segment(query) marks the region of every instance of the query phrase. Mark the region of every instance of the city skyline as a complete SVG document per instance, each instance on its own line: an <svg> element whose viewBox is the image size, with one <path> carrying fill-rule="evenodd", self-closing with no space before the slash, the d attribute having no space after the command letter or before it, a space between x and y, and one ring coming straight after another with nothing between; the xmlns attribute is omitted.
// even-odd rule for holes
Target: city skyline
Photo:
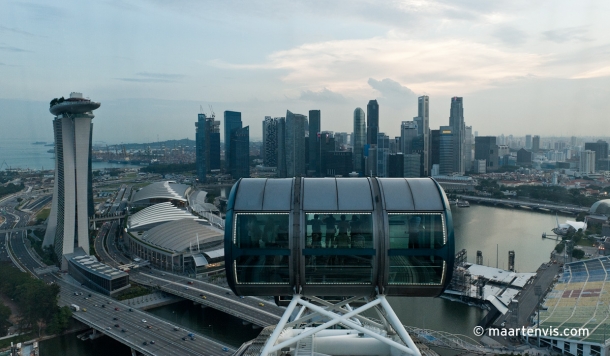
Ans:
<svg viewBox="0 0 610 356"><path fill-rule="evenodd" d="M533 6L526 2L494 3L449 3L434 1L374 4L364 1L335 4L269 1L258 5L236 6L231 2L209 5L187 0L172 4L141 1L126 5L114 2L74 6L72 0L55 3L5 3L0 6L1 55L0 124L5 128L0 137L47 137L44 116L47 98L55 91L81 90L107 104L98 111L97 139L108 142L149 142L178 137L192 137L192 115L201 106L211 105L215 111L242 111L244 125L252 125L252 137L262 137L261 126L252 124L267 116L281 117L287 109L304 113L312 109L324 111L325 129L337 131L353 122L353 110L376 98L381 106L379 131L394 135L401 122L417 115L417 96L430 96L430 128L446 124L448 99L456 95L467 99L466 122L488 136L502 133L576 136L593 135L606 125L604 115L610 108L605 98L610 94L610 74L606 15L610 12L610 4L601 1L584 4L557 2ZM83 23L77 35L70 27L86 11L97 14L95 20ZM94 43L85 57L68 55ZM295 20L316 24L314 29L295 26ZM578 125L576 118L586 117L586 125Z"/></svg>

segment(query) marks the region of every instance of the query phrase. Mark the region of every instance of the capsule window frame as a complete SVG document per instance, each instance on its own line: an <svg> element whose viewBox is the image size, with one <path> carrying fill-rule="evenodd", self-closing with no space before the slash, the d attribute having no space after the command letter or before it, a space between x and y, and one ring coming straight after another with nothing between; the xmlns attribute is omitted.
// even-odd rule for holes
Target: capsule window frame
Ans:
<svg viewBox="0 0 610 356"><path fill-rule="evenodd" d="M267 255L282 256L288 256L288 271L290 274L290 268L292 257L291 251L292 239L291 221L292 217L290 212L280 212L276 211L262 212L236 211L238 212L234 212L232 223L233 227L231 240L233 245L233 250L243 251L247 251L250 253L241 253L236 256L234 255L232 259L231 267L233 271L235 285L251 285L266 286L276 285L283 286L290 285L290 281L284 282L248 282L240 281L237 271L237 258L243 256L263 256ZM283 252L280 254L270 254L266 248L245 248L237 246L237 223L240 215L246 215L250 216L255 215L263 215L267 216L272 215L279 215L288 216L288 247L273 247L272 251Z"/></svg>
<svg viewBox="0 0 610 356"><path fill-rule="evenodd" d="M444 248L447 244L448 240L447 228L445 216L444 212L419 212L407 211L403 212L397 211L392 212L387 212L387 223L388 229L387 234L388 238L387 245L388 246L387 250L403 250L398 248L391 248L389 238L390 240L390 215L401 215L403 216L408 215L412 216L431 215L441 216L442 230L443 237L442 241L442 245L431 249L435 250L439 250ZM421 250L421 248L414 248L408 250Z"/></svg>

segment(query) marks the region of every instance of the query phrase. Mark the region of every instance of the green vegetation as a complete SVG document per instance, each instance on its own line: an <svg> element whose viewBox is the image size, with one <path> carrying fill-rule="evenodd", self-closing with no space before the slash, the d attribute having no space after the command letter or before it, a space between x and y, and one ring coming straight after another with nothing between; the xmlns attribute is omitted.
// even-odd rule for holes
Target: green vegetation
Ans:
<svg viewBox="0 0 610 356"><path fill-rule="evenodd" d="M5 335L7 332L8 328L11 324L9 320L8 320L11 315L11 310L1 302L0 303L0 335Z"/></svg>
<svg viewBox="0 0 610 356"><path fill-rule="evenodd" d="M539 200L544 200L558 203L562 203L583 206L590 206L598 200L597 198L583 196L578 189L571 189L569 190L565 188L557 186L550 186L546 187L540 186L520 186L515 188L518 198L529 198Z"/></svg>
<svg viewBox="0 0 610 356"><path fill-rule="evenodd" d="M577 249L573 249L572 253L572 257L579 259L581 259L585 256L585 252L583 250Z"/></svg>
<svg viewBox="0 0 610 356"><path fill-rule="evenodd" d="M563 252L565 248L565 244L564 243L560 243L555 246L555 251L560 254L563 253Z"/></svg>
<svg viewBox="0 0 610 356"><path fill-rule="evenodd" d="M6 186L0 186L0 197L1 197L15 193L20 191L24 188L23 184L16 185L12 183L10 183Z"/></svg>
<svg viewBox="0 0 610 356"><path fill-rule="evenodd" d="M57 265L57 257L54 251L54 247L53 245L42 248L42 243L43 239L40 237L37 239L29 235L28 234L28 239L30 242L31 246L36 252L45 264L50 266ZM35 234L37 236L39 235Z"/></svg>
<svg viewBox="0 0 610 356"><path fill-rule="evenodd" d="M50 108L65 101L65 98L63 96L60 98L55 98L51 100L50 104Z"/></svg>
<svg viewBox="0 0 610 356"><path fill-rule="evenodd" d="M58 284L47 285L43 281L33 278L27 273L20 272L8 263L0 263L0 293L14 300L20 312L22 318L19 322L19 329L32 329L38 336L46 325L49 332L58 332L62 331L64 327L67 327L71 312L59 307L57 304L60 288Z"/></svg>
<svg viewBox="0 0 610 356"><path fill-rule="evenodd" d="M31 333L27 333L27 334L15 336L14 337L0 340L0 350L8 348L11 346L11 342L14 344L31 340L35 336Z"/></svg>
<svg viewBox="0 0 610 356"><path fill-rule="evenodd" d="M50 213L50 208L44 208L46 209L42 209L36 216L37 224L41 224L43 222L49 217Z"/></svg>
<svg viewBox="0 0 610 356"><path fill-rule="evenodd" d="M196 171L196 163L189 163L187 164L154 164L141 168L140 171L143 172L159 174L170 174L181 173L191 171Z"/></svg>
<svg viewBox="0 0 610 356"><path fill-rule="evenodd" d="M131 287L124 291L116 297L116 299L121 301L138 297L150 294L152 293L149 289L141 286L136 285L132 285Z"/></svg>

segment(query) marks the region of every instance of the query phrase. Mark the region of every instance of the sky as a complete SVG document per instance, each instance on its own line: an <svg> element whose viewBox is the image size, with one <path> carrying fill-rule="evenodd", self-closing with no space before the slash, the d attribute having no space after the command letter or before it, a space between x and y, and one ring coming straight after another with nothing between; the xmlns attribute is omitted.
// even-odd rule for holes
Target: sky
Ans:
<svg viewBox="0 0 610 356"><path fill-rule="evenodd" d="M463 96L465 122L481 135L595 136L609 133L610 99L610 1L546 1L430 0L382 1L262 0L256 1L142 0L126 1L112 0L90 2L60 1L0 1L0 138L52 139L51 115L48 111L49 100L77 91L101 103L94 120L94 141L112 143L194 138L197 113L215 113L222 123L223 110L241 111L243 124L250 125L251 141L261 137L264 116L285 116L286 110L307 115L309 110L321 109L323 131L353 132L353 111L358 107L365 109L370 99L377 99L380 106L380 130L391 137L399 135L400 123L417 116L417 96L430 95L430 129L448 124L451 96Z"/></svg>

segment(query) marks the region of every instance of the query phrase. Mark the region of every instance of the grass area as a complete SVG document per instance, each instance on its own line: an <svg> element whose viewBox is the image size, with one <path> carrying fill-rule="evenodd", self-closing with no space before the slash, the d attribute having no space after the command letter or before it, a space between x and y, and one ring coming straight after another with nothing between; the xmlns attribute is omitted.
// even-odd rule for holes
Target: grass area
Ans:
<svg viewBox="0 0 610 356"><path fill-rule="evenodd" d="M19 335L14 337L1 340L0 341L0 350L7 349L5 348L10 348L12 342L15 344L22 342L24 342L32 339L36 337L32 332L23 335Z"/></svg>
<svg viewBox="0 0 610 356"><path fill-rule="evenodd" d="M589 239L585 238L580 238L576 244L576 245L581 246L588 247L592 247L595 245Z"/></svg>
<svg viewBox="0 0 610 356"><path fill-rule="evenodd" d="M50 208L44 208L36 215L36 219L44 221L45 220L49 217L50 213Z"/></svg>
<svg viewBox="0 0 610 356"><path fill-rule="evenodd" d="M120 293L116 298L116 299L120 301L147 295L152 293L153 292L149 289L141 286L136 285L132 285L130 288Z"/></svg>

